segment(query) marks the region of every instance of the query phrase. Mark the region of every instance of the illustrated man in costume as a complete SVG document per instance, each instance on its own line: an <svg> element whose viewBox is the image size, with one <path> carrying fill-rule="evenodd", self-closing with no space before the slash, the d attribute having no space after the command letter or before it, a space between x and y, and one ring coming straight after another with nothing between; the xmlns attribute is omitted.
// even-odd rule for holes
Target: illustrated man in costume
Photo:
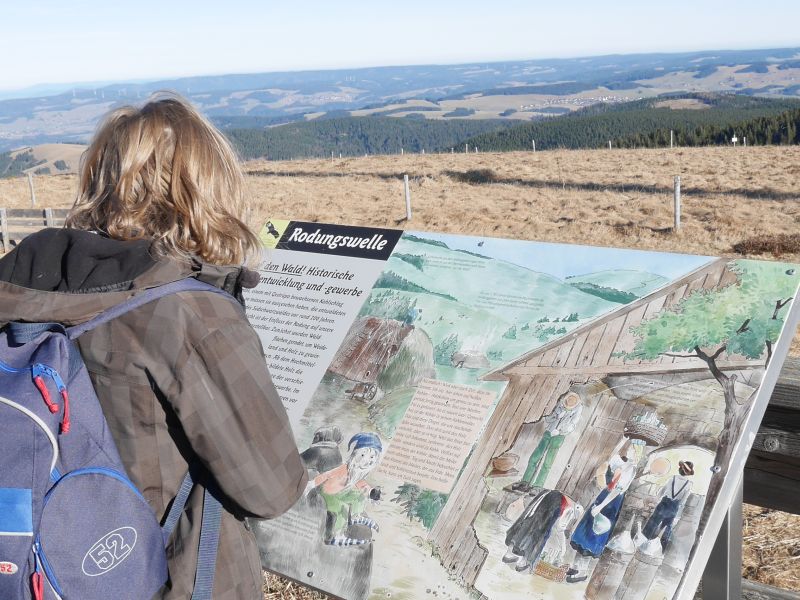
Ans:
<svg viewBox="0 0 800 600"><path fill-rule="evenodd" d="M543 487L559 449L563 443L566 436L573 432L579 423L583 408L579 395L574 392L568 392L560 398L555 410L544 418L546 429L540 441L528 460L528 464L522 479L511 486L514 491L529 492L533 486Z"/></svg>
<svg viewBox="0 0 800 600"><path fill-rule="evenodd" d="M333 469L322 473L309 482L306 492L316 489L325 503L327 511L326 529L324 543L337 546L363 545L372 542L370 539L348 537L348 528L353 525L364 525L377 532L378 525L363 512L367 499L380 500L380 489L371 487L365 480L366 476L377 466L383 450L380 438L374 433L362 432L353 436L348 443L350 454L346 462Z"/></svg>
<svg viewBox="0 0 800 600"><path fill-rule="evenodd" d="M642 533L647 539L655 539L662 530L661 539L662 548L666 548L671 536L674 524L679 520L686 502L691 492L692 483L688 478L694 474L692 461L679 461L679 467L678 474L673 476L661 490L661 499L643 528Z"/></svg>

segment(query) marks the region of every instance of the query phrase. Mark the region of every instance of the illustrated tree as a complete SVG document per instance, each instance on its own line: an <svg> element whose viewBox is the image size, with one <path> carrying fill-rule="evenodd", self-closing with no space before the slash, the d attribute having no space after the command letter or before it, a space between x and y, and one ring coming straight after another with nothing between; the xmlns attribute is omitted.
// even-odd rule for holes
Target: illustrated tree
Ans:
<svg viewBox="0 0 800 600"><path fill-rule="evenodd" d="M727 266L740 278L738 283L717 289L696 291L669 309L632 329L636 339L635 349L626 358L651 359L666 356L698 358L703 361L724 392L725 408L724 421L716 456L717 474L720 481L726 472L741 423L737 416L747 412L746 407L739 405L736 394L737 374L727 374L719 364L733 356L754 360L763 359L767 365L773 356L773 348L782 328L787 306L796 292L800 276L791 265L783 263L737 260ZM750 397L741 404L749 405Z"/></svg>

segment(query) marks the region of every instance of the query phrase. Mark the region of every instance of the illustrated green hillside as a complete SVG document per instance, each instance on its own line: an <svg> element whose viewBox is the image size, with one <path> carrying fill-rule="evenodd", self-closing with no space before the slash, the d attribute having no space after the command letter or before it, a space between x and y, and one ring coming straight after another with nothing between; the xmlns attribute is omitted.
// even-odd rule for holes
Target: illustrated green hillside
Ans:
<svg viewBox="0 0 800 600"><path fill-rule="evenodd" d="M421 239L407 233L397 245L362 310L362 314L402 320L411 309L418 310L413 324L426 332L435 346L439 346L439 368L450 367L448 357L457 351L479 359L465 362L488 362L495 367L570 331L579 325L617 308L620 304L619 299L608 299L582 290L553 276L504 261L449 248L439 241ZM663 279L648 273L606 271L595 275L594 280L624 290L633 289L642 294L662 284Z"/></svg>
<svg viewBox="0 0 800 600"><path fill-rule="evenodd" d="M658 288L666 284L669 280L663 276L646 272L634 270L607 270L576 276L566 277L566 283L584 292L616 303L623 304L633 301L648 294Z"/></svg>

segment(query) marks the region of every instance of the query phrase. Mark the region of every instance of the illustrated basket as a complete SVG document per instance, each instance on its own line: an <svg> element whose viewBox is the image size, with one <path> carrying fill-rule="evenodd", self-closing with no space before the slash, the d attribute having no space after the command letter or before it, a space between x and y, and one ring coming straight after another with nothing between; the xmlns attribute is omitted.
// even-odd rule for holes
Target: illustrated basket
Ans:
<svg viewBox="0 0 800 600"><path fill-rule="evenodd" d="M563 565L559 567L554 566L542 560L538 560L534 569L534 573L544 578L555 582L562 583L565 581L568 568L568 565Z"/></svg>
<svg viewBox="0 0 800 600"><path fill-rule="evenodd" d="M663 444L667 434L667 429L656 426L657 425L630 422L624 427L624 433L631 439L639 439L645 441L646 444L656 446Z"/></svg>

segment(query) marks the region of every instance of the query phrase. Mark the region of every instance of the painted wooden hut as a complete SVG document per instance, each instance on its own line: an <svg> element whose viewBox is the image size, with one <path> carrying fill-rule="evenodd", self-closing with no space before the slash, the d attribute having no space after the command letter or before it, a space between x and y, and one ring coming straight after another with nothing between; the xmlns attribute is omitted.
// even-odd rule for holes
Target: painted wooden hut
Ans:
<svg viewBox="0 0 800 600"><path fill-rule="evenodd" d="M408 334L413 331L413 327L408 326L397 320L366 317L359 320L352 326L329 367L330 372L353 381L375 383L380 372L398 351Z"/></svg>
<svg viewBox="0 0 800 600"><path fill-rule="evenodd" d="M630 329L698 290L711 290L738 282L736 274L726 267L727 261L719 258L638 300L602 316L484 376L486 380L509 382L429 536L444 566L466 585L474 585L487 558L488 550L479 540L474 524L489 491L485 478L493 458L513 452L522 456L530 452L534 426L555 408L560 396L570 390L604 386L609 392L594 396L591 403L584 406L581 431L569 450L569 460L553 475L559 479L553 487L586 505L592 501L592 491L586 489L593 473L617 444L632 416L645 413L649 407L633 400L631 391L651 385L669 386L671 380L682 382L707 379L711 376L707 364L697 358L662 356L655 360L625 360L624 355L633 350L636 341ZM711 404L700 415L688 401L683 408L673 405L664 446L690 444L702 448L716 448L715 435L722 427L722 407ZM717 364L725 371L738 371L740 382L757 378L763 363L730 357ZM631 505L643 510L654 501L646 493L630 501ZM640 577L640 573L626 573L628 562L616 569L616 579ZM626 386L614 391L615 377L626 377ZM655 566L640 564L643 570L656 572ZM625 512L617 523L629 522L629 514ZM604 564L597 574L615 570Z"/></svg>

